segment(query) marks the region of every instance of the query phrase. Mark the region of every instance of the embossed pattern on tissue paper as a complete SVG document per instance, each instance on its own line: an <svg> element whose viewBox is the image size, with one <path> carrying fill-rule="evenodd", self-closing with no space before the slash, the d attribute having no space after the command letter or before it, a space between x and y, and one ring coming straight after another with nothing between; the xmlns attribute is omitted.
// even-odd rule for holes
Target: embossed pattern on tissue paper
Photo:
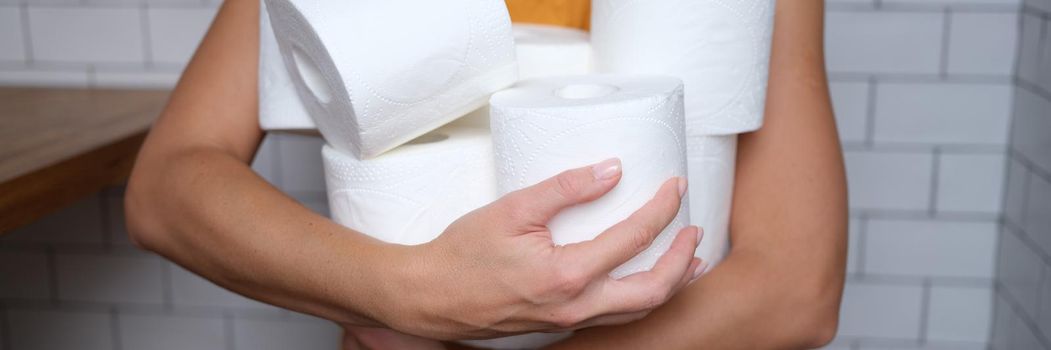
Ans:
<svg viewBox="0 0 1051 350"><path fill-rule="evenodd" d="M669 97L634 103L652 106L642 112L623 112L619 106L569 107L547 111L543 109L494 109L493 126L501 193L507 192L528 186L544 177L552 176L558 171L557 166L582 166L586 164L568 164L559 161L559 151L565 149L567 160L583 154L601 154L601 151L583 149L571 141L589 137L598 137L595 148L616 143L616 138L651 133L656 136L645 139L654 142L667 141L669 146L648 145L647 149L661 149L664 153L641 155L620 154L626 170L625 178L632 176L632 167L647 166L646 170L670 176L686 174L686 144L681 116L682 112L681 90ZM648 249L613 271L610 276L621 277L650 269L670 246L677 232L689 224L689 197L682 201L679 213L651 245ZM595 232L564 232L567 227L562 218L571 216L577 208L569 208L549 223L556 244L565 244L593 238L607 227L594 227ZM640 188L624 188L624 180L610 195L622 194L618 203L602 203L603 213L615 212L625 214L616 221L624 219L637 208L624 208L631 202L638 207L638 198L649 198L654 193L641 193ZM600 118L571 118L570 116L589 115L605 116ZM551 169L536 169L540 163ZM591 221L574 216L574 220ZM602 222L611 226L616 222ZM666 178L652 180L663 182ZM653 169L654 165L665 170ZM601 199L589 205L596 205Z"/></svg>
<svg viewBox="0 0 1051 350"><path fill-rule="evenodd" d="M595 43L599 71L646 73L661 73L679 76L686 82L687 127L689 135L738 133L757 129L761 124L766 91L766 83L773 0L597 0L594 9L594 36L600 38ZM658 26L665 30L651 30L656 33L668 33L678 40L673 43L668 40L648 40L642 36L623 35L648 29L630 21L642 13L659 19L644 24ZM617 40L630 37L630 44L612 48L602 40ZM724 30L733 27L737 30Z"/></svg>
<svg viewBox="0 0 1051 350"><path fill-rule="evenodd" d="M431 240L439 235L448 224L471 210L486 204L482 198L471 198L463 189L469 185L456 181L465 181L466 175L492 166L489 152L465 150L461 148L446 152L460 161L455 162L443 161L443 154L432 154L432 162L406 160L389 164L373 161L360 162L330 153L326 153L325 161L326 173L333 218L340 223L387 242L401 244L420 244ZM375 208L383 208L382 212L373 213ZM362 215L358 213L368 213L373 215Z"/></svg>
<svg viewBox="0 0 1051 350"><path fill-rule="evenodd" d="M417 113L416 106L429 103L437 103L436 108L424 106L434 110L447 110L456 106L444 106L443 101L470 101L477 92L468 89L456 88L469 82L473 76L479 72L488 70L495 64L512 61L510 57L495 57L497 52L509 53L513 51L497 47L510 44L496 39L498 30L510 32L510 26L491 14L499 11L491 0L476 0L468 4L464 4L463 12L467 12L467 33L463 47L455 61L457 65L455 72L449 75L445 83L433 89L433 93L412 99L408 99L389 93L381 93L378 88L371 85L368 79L357 79L361 84L361 88L374 98L364 98L351 91L351 101L362 108L360 118L367 123L381 123L385 120L402 120L403 116ZM388 138L394 131L389 128L380 128L381 134L375 138ZM433 62L429 60L420 65L420 69L430 69ZM351 66L353 78L360 76L362 72L354 71L355 67ZM369 134L370 130L363 130L363 134Z"/></svg>

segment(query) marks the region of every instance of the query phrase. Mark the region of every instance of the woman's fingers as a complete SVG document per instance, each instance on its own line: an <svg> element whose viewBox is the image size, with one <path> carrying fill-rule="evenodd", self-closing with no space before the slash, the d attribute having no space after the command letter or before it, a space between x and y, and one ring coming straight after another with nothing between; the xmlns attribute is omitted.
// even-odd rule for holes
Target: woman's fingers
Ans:
<svg viewBox="0 0 1051 350"><path fill-rule="evenodd" d="M692 278L693 272L690 268L696 268L700 263L694 263L694 251L700 237L698 228L691 226L680 231L670 248L650 271L634 274L618 280L607 277L594 281L576 296L541 313L551 317L550 322L558 329L571 329L594 325L608 325L633 321L663 304Z"/></svg>
<svg viewBox="0 0 1051 350"><path fill-rule="evenodd" d="M665 182L652 199L630 216L597 236L594 240L568 245L564 247L566 257L577 264L581 264L586 276L603 276L646 249L677 215L686 186L685 178L676 177Z"/></svg>
<svg viewBox="0 0 1051 350"><path fill-rule="evenodd" d="M543 226L562 210L571 206L592 201L609 192L620 180L622 173L621 163L619 159L613 158L590 166L566 171L532 186L510 193L499 201L509 217L523 218L527 224Z"/></svg>
<svg viewBox="0 0 1051 350"><path fill-rule="evenodd" d="M651 270L630 275L619 280L610 279L605 282L608 286L600 289L603 293L597 298L604 302L597 314L613 314L649 311L663 304L680 289L686 285L692 277L693 273L689 268L694 265L694 252L701 236L698 227L691 226L681 230L668 251L662 256Z"/></svg>

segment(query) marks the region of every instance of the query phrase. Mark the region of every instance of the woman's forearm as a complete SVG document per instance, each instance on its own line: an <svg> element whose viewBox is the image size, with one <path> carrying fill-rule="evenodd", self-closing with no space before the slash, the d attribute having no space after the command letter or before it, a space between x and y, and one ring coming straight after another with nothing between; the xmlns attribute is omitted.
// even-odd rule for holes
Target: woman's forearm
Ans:
<svg viewBox="0 0 1051 350"><path fill-rule="evenodd" d="M783 270L770 267L784 262L770 261L761 254L734 253L721 264L645 319L628 325L590 329L578 332L572 339L549 348L553 350L586 349L797 349L818 347L830 340L835 330L835 318L840 287L831 282L821 282L817 280L836 280L831 276L816 276L810 279L797 279L798 274L783 271L800 265L789 265Z"/></svg>
<svg viewBox="0 0 1051 350"><path fill-rule="evenodd" d="M126 202L129 233L136 242L236 292L282 306L344 322L368 324L369 305L348 303L354 301L375 301L381 284L372 278L384 273L386 255L396 250L341 227L313 213L262 180L248 166L262 136L256 121L256 81L258 53L258 0L231 0L224 3L208 33L185 71L164 112L155 124L140 153L127 189Z"/></svg>
<svg viewBox="0 0 1051 350"><path fill-rule="evenodd" d="M373 277L392 274L381 270L390 265L380 262L399 259L390 255L397 249L348 230L316 214L272 187L256 175L240 160L218 151L201 149L168 156L162 165L146 159L137 166L135 180L128 186L127 207L130 229L139 244L157 252L223 286L250 297L288 308L351 324L373 324L368 316L373 312L367 305L353 305L352 301L381 301L381 282Z"/></svg>
<svg viewBox="0 0 1051 350"><path fill-rule="evenodd" d="M765 125L760 131L740 136L733 210L730 226L732 249L724 262L645 319L629 325L585 330L555 349L623 348L698 349L788 349L817 347L831 340L835 333L845 268L847 211L845 175L827 88L822 52L823 2L818 0L778 1L769 81Z"/></svg>

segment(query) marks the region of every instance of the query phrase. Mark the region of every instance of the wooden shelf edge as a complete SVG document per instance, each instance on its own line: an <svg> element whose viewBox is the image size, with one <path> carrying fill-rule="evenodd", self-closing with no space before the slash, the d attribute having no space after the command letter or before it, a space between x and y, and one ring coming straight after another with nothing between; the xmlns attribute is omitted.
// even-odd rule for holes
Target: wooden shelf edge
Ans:
<svg viewBox="0 0 1051 350"><path fill-rule="evenodd" d="M30 223L48 214L65 207L86 196L93 194L106 187L123 183L129 176L136 156L146 136L146 131L142 131L69 159L0 184L0 236L17 228Z"/></svg>

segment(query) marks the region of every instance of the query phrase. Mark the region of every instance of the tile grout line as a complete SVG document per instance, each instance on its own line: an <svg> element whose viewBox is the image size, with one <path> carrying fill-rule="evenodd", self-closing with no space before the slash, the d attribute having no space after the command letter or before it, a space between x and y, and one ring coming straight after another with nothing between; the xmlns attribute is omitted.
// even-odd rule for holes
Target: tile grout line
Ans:
<svg viewBox="0 0 1051 350"><path fill-rule="evenodd" d="M1021 204L1019 216L1019 227L1023 227L1028 217L1028 204L1030 193L1030 188L1032 185L1033 172L1030 168L1029 162L1021 161L1020 162L1025 173L1023 178L1022 189ZM1019 154L1019 160L1027 160L1023 155Z"/></svg>
<svg viewBox="0 0 1051 350"><path fill-rule="evenodd" d="M922 286L922 295L921 299L918 341L919 341L920 345L924 345L928 342L928 338L927 334L929 326L930 312L929 307L930 309L932 283L930 277L924 278Z"/></svg>
<svg viewBox="0 0 1051 350"><path fill-rule="evenodd" d="M1026 229L1019 227L1013 227L1010 231L1015 237L1017 239L1022 242L1028 251L1036 256L1038 260L1046 266L1051 266L1051 253L1045 252L1039 247L1039 243L1024 230Z"/></svg>
<svg viewBox="0 0 1051 350"><path fill-rule="evenodd" d="M951 42L952 12L951 7L946 7L943 12L943 32L941 40L939 68L939 76L943 79L947 79L949 74L949 53Z"/></svg>
<svg viewBox="0 0 1051 350"><path fill-rule="evenodd" d="M142 30L143 58L143 68L148 69L153 68L155 64L152 52L152 32L150 29L151 25L151 21L149 13L149 3L144 2L139 5L141 32Z"/></svg>
<svg viewBox="0 0 1051 350"><path fill-rule="evenodd" d="M20 15L22 23L23 48L25 51L24 57L26 66L31 66L35 60L34 49L32 42L30 19L29 10L29 5L25 3L20 5Z"/></svg>
<svg viewBox="0 0 1051 350"><path fill-rule="evenodd" d="M1043 296L1047 296L1051 291L1044 291L1045 282L1049 277L1049 271L1051 271L1051 266L1047 262L1041 267L1040 276L1038 277L1037 292L1038 298L1035 307L1035 314L1033 318L1036 320L1040 320L1043 315L1041 315L1042 306L1047 299ZM1051 337L1051 334L1045 334L1043 335ZM1040 332L1044 332L1041 328Z"/></svg>
<svg viewBox="0 0 1051 350"><path fill-rule="evenodd" d="M165 311L171 313L174 309L174 304L173 287L171 268L172 263L162 258L161 261L162 301Z"/></svg>
<svg viewBox="0 0 1051 350"><path fill-rule="evenodd" d="M858 245L858 256L856 261L858 274L864 277L867 271L867 266L866 262L867 254L866 255L868 233L869 219L868 215L863 215L859 220Z"/></svg>
<svg viewBox="0 0 1051 350"><path fill-rule="evenodd" d="M1009 290L1005 288L999 291L1003 298L1008 305L1015 316L1015 319L1019 320L1022 324L1021 327L1026 327L1037 339L1045 348L1051 347L1051 340L1047 339L1040 329L1040 328L1027 312L1026 313L1022 307Z"/></svg>
<svg viewBox="0 0 1051 350"><path fill-rule="evenodd" d="M930 184L928 216L932 218L936 217L938 213L937 209L938 201L937 199L939 190L938 187L939 185L940 169L942 153L940 146L935 146L932 151L932 164Z"/></svg>
<svg viewBox="0 0 1051 350"><path fill-rule="evenodd" d="M112 342L114 350L121 350L123 349L121 329L120 326L119 314L118 310L116 306L110 306L109 315L109 320L111 328L111 332Z"/></svg>
<svg viewBox="0 0 1051 350"><path fill-rule="evenodd" d="M865 144L871 147L875 144L876 103L878 96L878 79L874 76L869 78L867 83L868 87L867 95L868 99L868 103L866 107L866 117Z"/></svg>
<svg viewBox="0 0 1051 350"><path fill-rule="evenodd" d="M234 320L233 315L229 311L225 311L222 317L223 321L223 332L225 339L225 346L226 350L236 350L236 343L234 325Z"/></svg>
<svg viewBox="0 0 1051 350"><path fill-rule="evenodd" d="M1030 175L1046 182L1051 183L1051 170L1045 169L1040 165L1026 157L1020 152L1016 150L1011 151L1020 155L1017 159L1021 163L1026 167Z"/></svg>

